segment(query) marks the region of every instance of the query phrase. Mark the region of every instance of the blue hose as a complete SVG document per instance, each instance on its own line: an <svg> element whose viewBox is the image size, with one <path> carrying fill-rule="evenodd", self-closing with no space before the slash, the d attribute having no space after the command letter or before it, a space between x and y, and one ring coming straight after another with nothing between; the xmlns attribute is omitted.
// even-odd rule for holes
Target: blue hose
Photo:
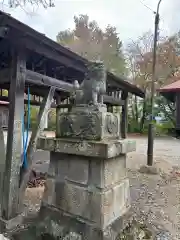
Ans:
<svg viewBox="0 0 180 240"><path fill-rule="evenodd" d="M26 135L26 139L25 141L24 131L25 133L24 129L25 131L24 124L24 114L23 117L22 125L23 139L23 166L26 170L27 168L27 151L28 141L30 126L30 91L28 86L28 109L27 124Z"/></svg>

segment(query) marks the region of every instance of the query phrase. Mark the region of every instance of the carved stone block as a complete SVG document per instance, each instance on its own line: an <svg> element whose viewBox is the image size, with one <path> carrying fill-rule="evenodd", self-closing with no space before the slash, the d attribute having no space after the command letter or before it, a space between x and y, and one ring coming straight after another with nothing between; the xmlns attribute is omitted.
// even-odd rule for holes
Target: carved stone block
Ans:
<svg viewBox="0 0 180 240"><path fill-rule="evenodd" d="M60 124L59 132L56 132L56 137L67 138L71 138L87 140L95 140L97 141L106 138L114 139L119 138L120 134L120 115L107 112L91 111L76 111L78 112L64 113L60 115L60 120L59 124Z"/></svg>

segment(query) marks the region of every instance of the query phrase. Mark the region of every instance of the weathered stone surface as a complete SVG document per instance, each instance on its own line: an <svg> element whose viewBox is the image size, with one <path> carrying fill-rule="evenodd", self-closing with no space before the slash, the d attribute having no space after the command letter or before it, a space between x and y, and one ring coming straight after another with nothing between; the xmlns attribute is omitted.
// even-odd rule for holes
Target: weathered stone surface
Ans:
<svg viewBox="0 0 180 240"><path fill-rule="evenodd" d="M120 153L125 154L127 154L125 153L136 151L136 142L132 140L126 139L124 139L124 141L122 145L122 152Z"/></svg>
<svg viewBox="0 0 180 240"><path fill-rule="evenodd" d="M89 175L89 161L83 157L80 158L79 156L71 156L73 157L69 159L69 167L68 172L67 179L71 180L71 181L83 184L87 184L88 183Z"/></svg>
<svg viewBox="0 0 180 240"><path fill-rule="evenodd" d="M48 173L49 176L53 176L58 180L62 180L67 179L73 182L81 183L82 184L86 184L88 183L89 173L89 161L85 157L81 156L72 155L55 152L51 152L50 157L50 165Z"/></svg>
<svg viewBox="0 0 180 240"><path fill-rule="evenodd" d="M56 194L56 203L58 207L65 211L80 217L84 218L88 218L87 213L87 209L89 201L89 199L88 192L86 188L82 187L69 183L64 182L66 183L57 182L56 185L56 190L58 190L58 192ZM59 194L60 190L62 193Z"/></svg>
<svg viewBox="0 0 180 240"><path fill-rule="evenodd" d="M129 208L131 205L130 188L129 180L127 177L124 182L124 190L125 192L124 193L125 199L124 199L126 207L127 208Z"/></svg>
<svg viewBox="0 0 180 240"><path fill-rule="evenodd" d="M3 240L10 240L10 239L6 237L2 234L0 234L0 239Z"/></svg>
<svg viewBox="0 0 180 240"><path fill-rule="evenodd" d="M42 206L41 210L40 211L40 218L39 222L41 226L41 228L39 232L49 233L49 235L55 237L55 239L62 239L69 234L69 235L73 233L74 236L78 236L79 238L77 239L86 240L93 240L91 239L100 240L113 240L118 239L119 234L122 230L127 224L131 215L127 214L124 215L123 218L119 218L114 220L113 223L103 229L93 225L91 222L76 217L65 213L60 210L58 211L47 206Z"/></svg>
<svg viewBox="0 0 180 240"><path fill-rule="evenodd" d="M58 159L57 159L55 154L54 152L50 152L50 161L48 171L47 173L49 178L50 177L55 178L57 174L58 166Z"/></svg>
<svg viewBox="0 0 180 240"><path fill-rule="evenodd" d="M45 188L43 197L43 201L50 205L54 205L55 207L56 203L55 198L56 194L55 183L55 179L49 178L48 177L45 183Z"/></svg>
<svg viewBox="0 0 180 240"><path fill-rule="evenodd" d="M148 174L157 175L161 172L160 171L156 166L152 166L144 165L140 167L139 172L141 173Z"/></svg>
<svg viewBox="0 0 180 240"><path fill-rule="evenodd" d="M103 96L106 92L106 70L103 62L101 61L91 61L87 63L87 67L88 71L87 72L84 80L80 86L79 87L76 80L74 85L76 89L75 104L78 105L83 105L90 106L88 105L98 106L100 103L102 106L103 102Z"/></svg>
<svg viewBox="0 0 180 240"><path fill-rule="evenodd" d="M86 219L91 222L98 227L105 227L112 222L117 218L121 216L127 211L130 206L126 204L129 200L129 186L128 179L125 179L111 189L102 191L98 191L90 187L84 187L80 186L67 182L58 182L54 183L51 179L47 179L47 186L45 191L45 195L42 201L51 205L56 205L60 209L66 212L82 218L82 219ZM48 199L48 190L51 195ZM56 199L54 201L54 195Z"/></svg>
<svg viewBox="0 0 180 240"><path fill-rule="evenodd" d="M126 139L112 140L110 141L107 139L100 141L90 141L73 139L49 138L40 138L39 141L38 148L41 149L45 150L58 152L70 154L88 156L92 157L107 158L112 158L135 150L136 149L136 145L135 141L131 141Z"/></svg>
<svg viewBox="0 0 180 240"><path fill-rule="evenodd" d="M75 215L80 216L83 218L85 217L86 208L88 204L88 192L86 188L75 185L70 183L58 181L57 183L56 181L56 206L62 210L66 212L68 212Z"/></svg>
<svg viewBox="0 0 180 240"><path fill-rule="evenodd" d="M118 217L123 217L124 214L129 210L130 206L131 205L127 206L125 202L129 201L129 195L125 188L129 185L127 185L128 179L125 179L111 189L107 191L104 193L102 205L103 209L102 213L103 217L103 223L102 228L106 227L111 224L114 220L120 218Z"/></svg>
<svg viewBox="0 0 180 240"><path fill-rule="evenodd" d="M88 64L88 71L84 81L80 87L77 81L75 81L75 86L73 106L69 112L61 114L58 118L59 127L55 138L50 139L41 137L39 144L39 148L51 151L51 161L45 193L40 212L40 216L43 220L42 224L46 226L46 233L62 239L95 240L115 240L121 230L122 220L130 207L129 181L126 174L126 154L131 151L135 150L135 142L129 141L124 139L120 139L120 116L112 113L107 112L107 108L103 103L103 95L106 89L106 72L102 63L93 63ZM47 195L51 195L50 199Z"/></svg>
<svg viewBox="0 0 180 240"><path fill-rule="evenodd" d="M24 217L23 214L21 214L17 215L15 218L11 218L10 220L5 220L5 219L0 217L0 232L2 233L12 231L18 226L22 225Z"/></svg>
<svg viewBox="0 0 180 240"><path fill-rule="evenodd" d="M56 139L52 138L43 137L42 136L38 139L37 144L37 149L39 149L51 151L55 151L55 140Z"/></svg>
<svg viewBox="0 0 180 240"><path fill-rule="evenodd" d="M93 185L98 188L102 188L109 187L123 179L127 176L126 169L125 170L126 159L125 155L120 155L119 157L108 159L103 159L99 160L99 159L73 155L51 152L50 157L51 155L50 167L49 165L48 176L53 177L57 179L62 181L65 179L82 184L88 184Z"/></svg>
<svg viewBox="0 0 180 240"><path fill-rule="evenodd" d="M126 239L127 240L151 240L155 239L153 237L152 231L144 224L137 222L139 221L133 220L127 225L119 235L117 239L118 240L122 240Z"/></svg>
<svg viewBox="0 0 180 240"><path fill-rule="evenodd" d="M90 168L91 176L90 174L89 184L91 184L99 188L111 187L113 185L123 179L127 176L127 172L125 167L126 163L126 156L124 155L120 155L120 156L113 158L107 159L103 159L100 161L99 159L95 159L91 160L90 164Z"/></svg>
<svg viewBox="0 0 180 240"><path fill-rule="evenodd" d="M126 158L125 155L120 155L120 156L106 160L104 160L104 187L106 187L114 184L118 182L127 176L127 173L125 167L126 162Z"/></svg>
<svg viewBox="0 0 180 240"><path fill-rule="evenodd" d="M60 128L59 126L59 131L60 132L56 131L56 137L69 138L81 139L88 140L102 140L102 139L107 137L112 138L119 138L120 128L120 115L118 114L114 114L109 112L89 111L87 107L85 105L85 107L80 110L82 111L63 113L59 116L60 122L59 121Z"/></svg>

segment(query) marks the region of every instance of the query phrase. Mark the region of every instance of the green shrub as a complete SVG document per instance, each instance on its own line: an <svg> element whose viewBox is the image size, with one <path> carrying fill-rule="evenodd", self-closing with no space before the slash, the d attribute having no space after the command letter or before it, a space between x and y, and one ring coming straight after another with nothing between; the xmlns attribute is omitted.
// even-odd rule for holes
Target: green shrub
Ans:
<svg viewBox="0 0 180 240"><path fill-rule="evenodd" d="M131 119L128 123L128 132L131 133L139 133L139 123L136 121L132 119L132 121Z"/></svg>
<svg viewBox="0 0 180 240"><path fill-rule="evenodd" d="M174 127L172 123L173 122L168 121L167 122L156 124L156 135L162 136L160 135L168 135Z"/></svg>

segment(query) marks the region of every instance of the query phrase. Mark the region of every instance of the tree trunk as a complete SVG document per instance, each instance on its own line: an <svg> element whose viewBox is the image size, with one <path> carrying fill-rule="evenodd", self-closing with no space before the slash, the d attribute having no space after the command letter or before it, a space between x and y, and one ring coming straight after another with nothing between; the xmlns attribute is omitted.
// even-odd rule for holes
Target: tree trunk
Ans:
<svg viewBox="0 0 180 240"><path fill-rule="evenodd" d="M144 132L143 131L145 121L146 115L146 97L143 102L143 106L142 117L140 123L140 133Z"/></svg>
<svg viewBox="0 0 180 240"><path fill-rule="evenodd" d="M135 117L137 125L138 125L138 111L137 100L137 96L135 96Z"/></svg>

